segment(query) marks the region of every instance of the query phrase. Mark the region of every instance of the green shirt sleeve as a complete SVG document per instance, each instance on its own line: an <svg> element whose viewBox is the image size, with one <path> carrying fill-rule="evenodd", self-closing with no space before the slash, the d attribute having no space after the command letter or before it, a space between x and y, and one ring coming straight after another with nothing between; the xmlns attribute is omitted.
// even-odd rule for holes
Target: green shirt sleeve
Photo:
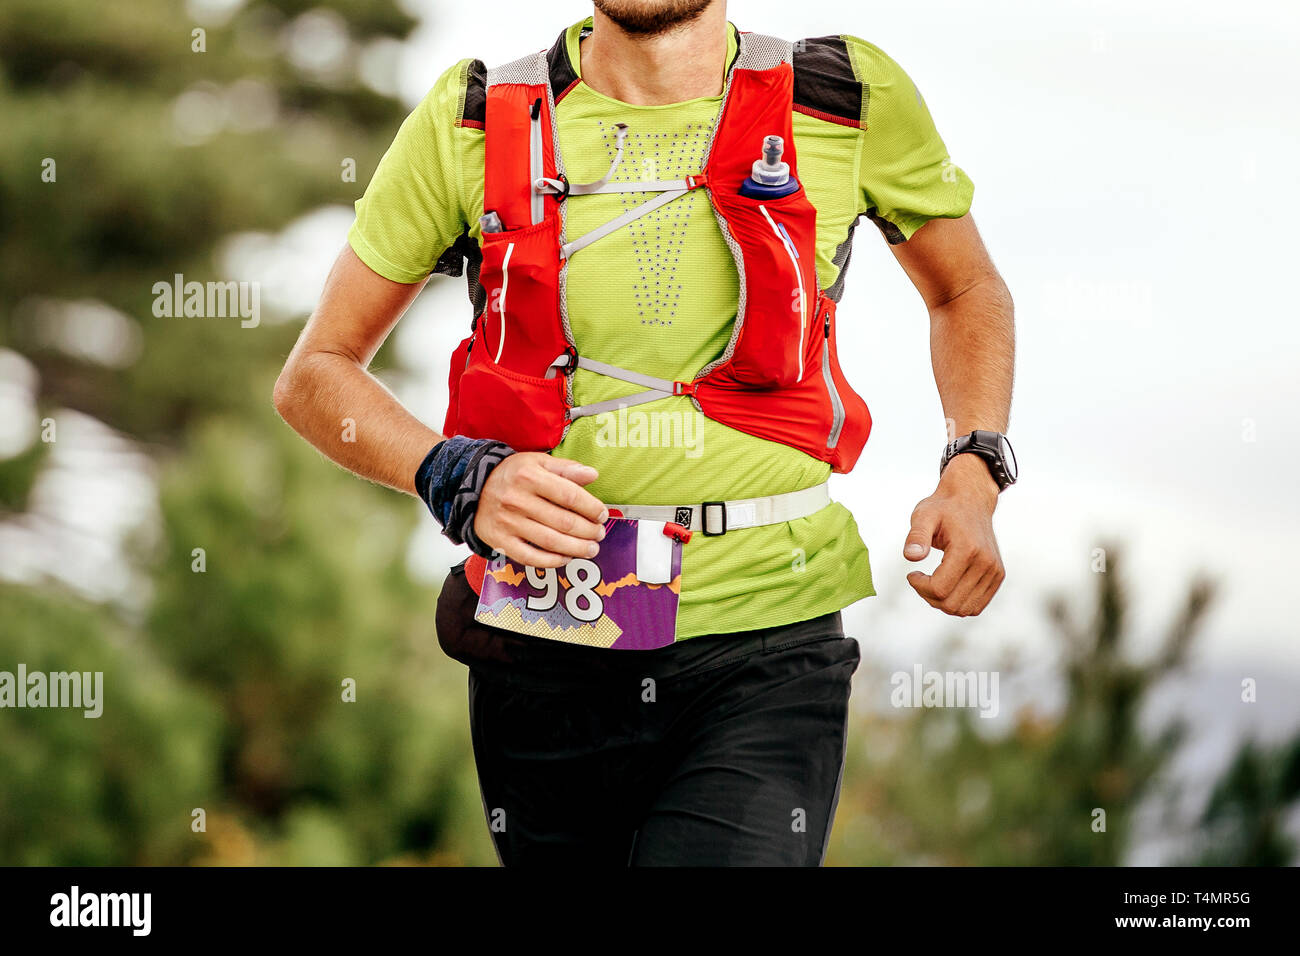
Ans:
<svg viewBox="0 0 1300 956"><path fill-rule="evenodd" d="M844 37L864 92L864 129L859 181L868 217L875 221L891 244L903 243L931 218L959 218L969 212L974 186L967 174L953 163L917 88L899 65L875 45L854 36Z"/></svg>
<svg viewBox="0 0 1300 956"><path fill-rule="evenodd" d="M383 156L362 198L355 203L356 218L348 234L349 245L363 262L381 276L402 283L417 283L430 274L439 258L467 228L468 218L464 197L462 161L469 138L483 133L459 124L468 68L472 61L465 58L446 70L401 126L392 144Z"/></svg>

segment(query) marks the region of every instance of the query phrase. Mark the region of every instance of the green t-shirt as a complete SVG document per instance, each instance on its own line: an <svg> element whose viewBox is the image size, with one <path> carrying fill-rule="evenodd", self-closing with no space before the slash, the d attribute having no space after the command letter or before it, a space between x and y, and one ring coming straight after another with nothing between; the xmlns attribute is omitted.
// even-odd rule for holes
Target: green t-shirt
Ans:
<svg viewBox="0 0 1300 956"><path fill-rule="evenodd" d="M567 306L574 340L584 356L665 379L688 379L723 352L734 325L739 279L704 190L689 192L589 246L568 263ZM965 174L953 165L918 92L904 72L877 47L847 34L843 39L862 92L860 127L797 112L793 116L799 174L817 216L817 272L823 289L835 282L858 216L868 216L891 242L903 242L932 217L962 217L969 208L973 187ZM708 537L697 533L684 548L677 638L788 624L837 610L874 593L866 547L849 510L835 502L810 517ZM553 454L593 465L600 475L587 489L604 502L659 505L748 498L799 490L827 480L829 465L793 448L742 433L697 414L688 396L666 398L628 409L628 427L615 428L608 416L578 418ZM403 124L357 207L349 241L356 254L375 272L397 282L420 282L467 227L477 240L483 207L484 130L463 123L467 77L473 61L465 58L446 70ZM559 144L570 182L588 182L604 176L614 155L615 123L629 125L616 181L678 178L700 171L722 97L703 97L669 105L635 106L610 98L579 81L557 105ZM633 193L571 196L566 219L566 238L574 239L648 197ZM574 401L583 404L634 394L642 388L580 369L573 374ZM637 429L636 413L680 412L681 430ZM579 41L590 17L567 28L567 56L580 77ZM737 52L736 30L729 24L728 64Z"/></svg>

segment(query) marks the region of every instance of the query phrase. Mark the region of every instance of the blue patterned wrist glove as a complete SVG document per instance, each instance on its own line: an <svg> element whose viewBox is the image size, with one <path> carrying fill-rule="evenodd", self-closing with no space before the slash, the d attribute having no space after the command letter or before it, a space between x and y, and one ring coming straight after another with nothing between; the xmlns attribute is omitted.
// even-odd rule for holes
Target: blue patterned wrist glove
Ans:
<svg viewBox="0 0 1300 956"><path fill-rule="evenodd" d="M443 529L443 534L455 544L467 544L474 553L491 558L496 550L483 542L474 531L474 518L479 498L492 469L515 450L501 441L456 436L436 444L419 467L414 482L419 495Z"/></svg>

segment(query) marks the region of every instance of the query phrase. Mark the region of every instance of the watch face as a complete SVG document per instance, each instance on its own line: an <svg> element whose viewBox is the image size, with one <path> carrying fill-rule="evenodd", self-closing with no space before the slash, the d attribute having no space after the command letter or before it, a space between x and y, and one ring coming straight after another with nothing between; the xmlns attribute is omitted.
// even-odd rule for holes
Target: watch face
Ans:
<svg viewBox="0 0 1300 956"><path fill-rule="evenodd" d="M1005 436L999 436L1000 440L1000 447L999 448L1008 477L1013 481L1017 479L1018 475L1018 465L1012 448L1010 443Z"/></svg>

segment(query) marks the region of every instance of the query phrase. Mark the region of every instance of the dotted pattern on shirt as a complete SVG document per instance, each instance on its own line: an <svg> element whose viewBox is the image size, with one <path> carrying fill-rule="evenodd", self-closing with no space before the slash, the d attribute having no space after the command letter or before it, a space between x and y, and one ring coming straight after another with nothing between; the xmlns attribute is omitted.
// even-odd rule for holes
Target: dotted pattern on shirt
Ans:
<svg viewBox="0 0 1300 956"><path fill-rule="evenodd" d="M682 301L683 289L677 277L677 267L685 250L686 224L692 205L680 197L639 218L626 227L632 239L637 273L632 282L633 298L639 322L646 326L671 327ZM611 181L618 182L682 178L702 170L713 124L688 123L680 138L663 132L639 132L630 127L625 138L622 159ZM614 123L599 121L609 163L617 153L617 130ZM653 197L655 193L620 193L624 210L631 209Z"/></svg>

